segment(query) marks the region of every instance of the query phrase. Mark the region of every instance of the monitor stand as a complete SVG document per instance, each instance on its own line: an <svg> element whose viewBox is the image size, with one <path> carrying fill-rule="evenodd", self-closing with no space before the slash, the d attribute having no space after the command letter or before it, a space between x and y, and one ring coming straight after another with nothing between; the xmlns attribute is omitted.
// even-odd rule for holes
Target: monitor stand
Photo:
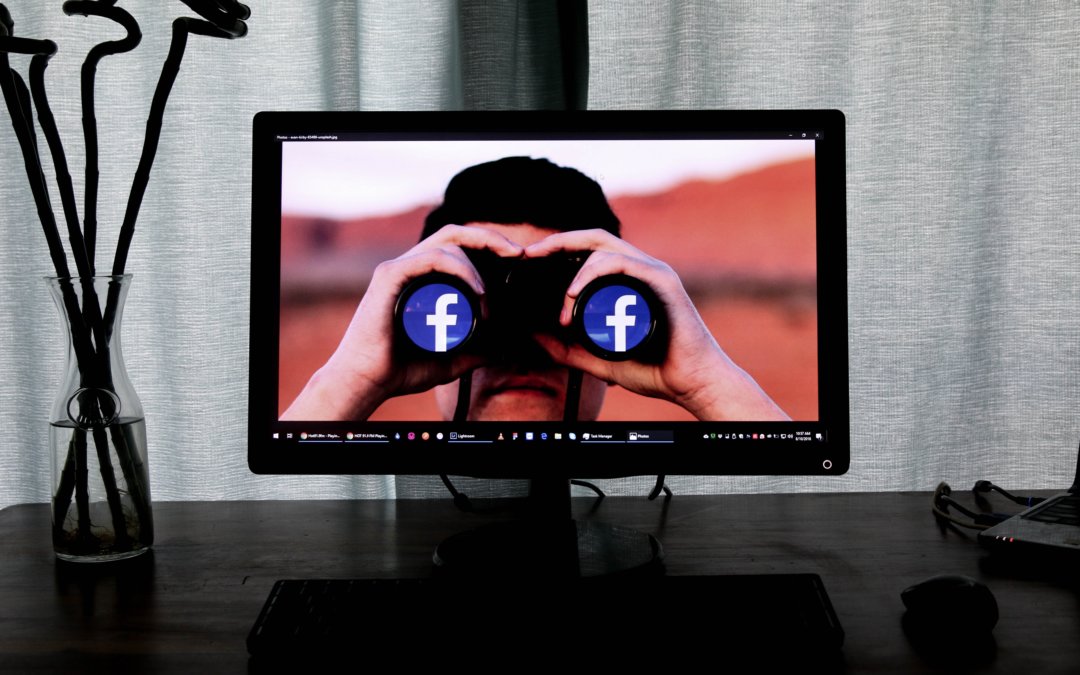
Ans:
<svg viewBox="0 0 1080 675"><path fill-rule="evenodd" d="M544 477L531 479L525 517L519 520L493 524L455 534L439 544L433 557L437 575L452 577L480 577L590 578L628 574L659 575L663 573L663 550L659 541L651 535L630 529L593 522L574 521L571 512L569 478Z"/></svg>

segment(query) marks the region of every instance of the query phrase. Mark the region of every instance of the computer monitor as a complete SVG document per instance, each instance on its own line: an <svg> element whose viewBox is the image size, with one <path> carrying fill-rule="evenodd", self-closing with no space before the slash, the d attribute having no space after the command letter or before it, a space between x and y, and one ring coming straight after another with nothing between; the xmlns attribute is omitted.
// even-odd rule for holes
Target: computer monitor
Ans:
<svg viewBox="0 0 1080 675"><path fill-rule="evenodd" d="M598 111L594 112L260 113L254 119L249 466L257 473L444 474L540 480L641 475L839 475L847 470L849 458L844 117L839 111Z"/></svg>

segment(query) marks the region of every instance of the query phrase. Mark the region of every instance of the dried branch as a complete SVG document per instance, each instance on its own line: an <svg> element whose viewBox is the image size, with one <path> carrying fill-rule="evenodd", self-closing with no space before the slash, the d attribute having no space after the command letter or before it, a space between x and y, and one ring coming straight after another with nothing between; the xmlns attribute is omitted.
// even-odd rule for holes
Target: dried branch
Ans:
<svg viewBox="0 0 1080 675"><path fill-rule="evenodd" d="M243 20L251 14L246 6L231 0L181 0L187 5L207 20L201 20L184 17L176 18L172 25L172 41L155 90L147 122L143 149L133 182L118 243L112 272L115 276L124 274L128 254L137 218L148 183L159 142L166 103L181 65L189 33L220 38L231 39L246 36L247 28Z"/></svg>
<svg viewBox="0 0 1080 675"><path fill-rule="evenodd" d="M82 67L81 76L83 123L86 155L83 234L91 276L96 272L95 256L96 248L98 187L99 182L98 159L98 143L95 101L95 80L98 62L106 56L127 52L137 47L141 40L141 32L137 22L127 11L110 3L87 0L70 0L63 4L63 10L67 15L100 16L121 24L127 31L127 36L120 40L99 43L90 50Z"/></svg>

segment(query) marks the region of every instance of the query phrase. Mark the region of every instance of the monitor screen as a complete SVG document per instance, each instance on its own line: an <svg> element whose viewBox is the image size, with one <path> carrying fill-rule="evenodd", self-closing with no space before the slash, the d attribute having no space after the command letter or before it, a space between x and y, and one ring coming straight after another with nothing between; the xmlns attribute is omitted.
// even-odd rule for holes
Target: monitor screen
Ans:
<svg viewBox="0 0 1080 675"><path fill-rule="evenodd" d="M259 473L370 473L604 477L646 474L841 474L849 464L844 118L838 111L674 111L666 112L259 113L254 129L249 465Z"/></svg>

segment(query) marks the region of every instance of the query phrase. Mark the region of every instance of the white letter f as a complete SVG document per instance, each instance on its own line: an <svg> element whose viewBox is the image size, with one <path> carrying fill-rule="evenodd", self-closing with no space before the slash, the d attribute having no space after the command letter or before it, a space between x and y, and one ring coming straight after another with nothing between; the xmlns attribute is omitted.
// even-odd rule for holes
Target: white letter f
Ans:
<svg viewBox="0 0 1080 675"><path fill-rule="evenodd" d="M427 325L435 327L435 352L447 352L447 327L457 324L457 315L448 314L448 306L457 303L457 296L454 292L440 295L436 302L435 313L427 315L426 320Z"/></svg>
<svg viewBox="0 0 1080 675"><path fill-rule="evenodd" d="M618 298L615 304L614 314L606 317L606 325L615 329L614 352L624 352L627 350L626 343L626 328L635 325L636 317L626 313L627 307L636 304L636 295L623 295Z"/></svg>

